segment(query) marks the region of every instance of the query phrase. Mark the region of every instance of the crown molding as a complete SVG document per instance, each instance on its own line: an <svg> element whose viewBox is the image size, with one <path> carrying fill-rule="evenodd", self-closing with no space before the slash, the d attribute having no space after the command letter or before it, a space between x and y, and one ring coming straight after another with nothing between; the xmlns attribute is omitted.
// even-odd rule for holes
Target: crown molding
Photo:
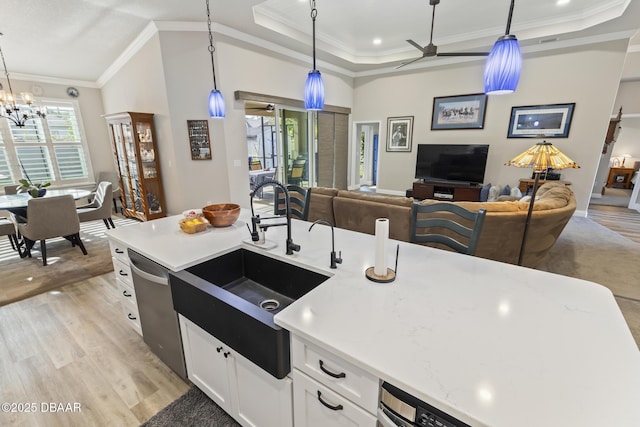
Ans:
<svg viewBox="0 0 640 427"><path fill-rule="evenodd" d="M11 73L11 79L15 80L49 84L53 84L65 86L79 86L81 87L98 89L101 87L95 82L91 81L72 79L68 79L55 77L36 75L16 73Z"/></svg>
<svg viewBox="0 0 640 427"><path fill-rule="evenodd" d="M116 59L101 75L96 82L98 87L102 88L140 49L158 32L156 22L152 21L141 32Z"/></svg>

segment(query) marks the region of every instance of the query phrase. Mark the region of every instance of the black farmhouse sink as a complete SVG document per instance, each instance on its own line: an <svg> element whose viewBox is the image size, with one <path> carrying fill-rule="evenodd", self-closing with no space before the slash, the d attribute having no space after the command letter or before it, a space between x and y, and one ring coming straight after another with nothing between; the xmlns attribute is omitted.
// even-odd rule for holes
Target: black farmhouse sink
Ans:
<svg viewBox="0 0 640 427"><path fill-rule="evenodd" d="M249 250L239 249L179 272L170 272L170 282L175 310L277 378L284 378L290 371L290 354L289 333L274 323L273 318L276 313L323 282L330 277Z"/></svg>

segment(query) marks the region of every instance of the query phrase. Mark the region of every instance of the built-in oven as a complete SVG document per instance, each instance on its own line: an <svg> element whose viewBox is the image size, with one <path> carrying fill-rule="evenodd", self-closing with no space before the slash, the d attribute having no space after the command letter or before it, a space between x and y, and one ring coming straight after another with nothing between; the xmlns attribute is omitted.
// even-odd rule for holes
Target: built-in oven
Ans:
<svg viewBox="0 0 640 427"><path fill-rule="evenodd" d="M383 382L380 389L380 400L378 410L378 427L413 427L417 426L422 427L470 427L469 425L409 394L386 382Z"/></svg>

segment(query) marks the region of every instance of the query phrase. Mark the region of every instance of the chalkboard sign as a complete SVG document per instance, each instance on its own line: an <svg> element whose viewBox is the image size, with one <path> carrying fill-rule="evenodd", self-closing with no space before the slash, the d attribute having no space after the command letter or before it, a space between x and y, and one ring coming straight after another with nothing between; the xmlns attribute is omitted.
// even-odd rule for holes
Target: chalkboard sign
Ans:
<svg viewBox="0 0 640 427"><path fill-rule="evenodd" d="M187 120L188 134L192 160L211 160L212 156L209 138L208 121L206 120Z"/></svg>

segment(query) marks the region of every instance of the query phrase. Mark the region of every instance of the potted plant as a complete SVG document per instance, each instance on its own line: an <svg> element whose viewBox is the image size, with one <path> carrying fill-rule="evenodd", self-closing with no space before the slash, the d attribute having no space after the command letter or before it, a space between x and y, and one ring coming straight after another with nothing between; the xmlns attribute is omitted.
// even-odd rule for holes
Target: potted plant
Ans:
<svg viewBox="0 0 640 427"><path fill-rule="evenodd" d="M20 185L16 188L19 193L25 192L29 193L32 197L36 198L39 197L43 197L46 193L46 188L52 184L50 182L38 183L34 184L29 178L25 179L20 179L19 181Z"/></svg>

